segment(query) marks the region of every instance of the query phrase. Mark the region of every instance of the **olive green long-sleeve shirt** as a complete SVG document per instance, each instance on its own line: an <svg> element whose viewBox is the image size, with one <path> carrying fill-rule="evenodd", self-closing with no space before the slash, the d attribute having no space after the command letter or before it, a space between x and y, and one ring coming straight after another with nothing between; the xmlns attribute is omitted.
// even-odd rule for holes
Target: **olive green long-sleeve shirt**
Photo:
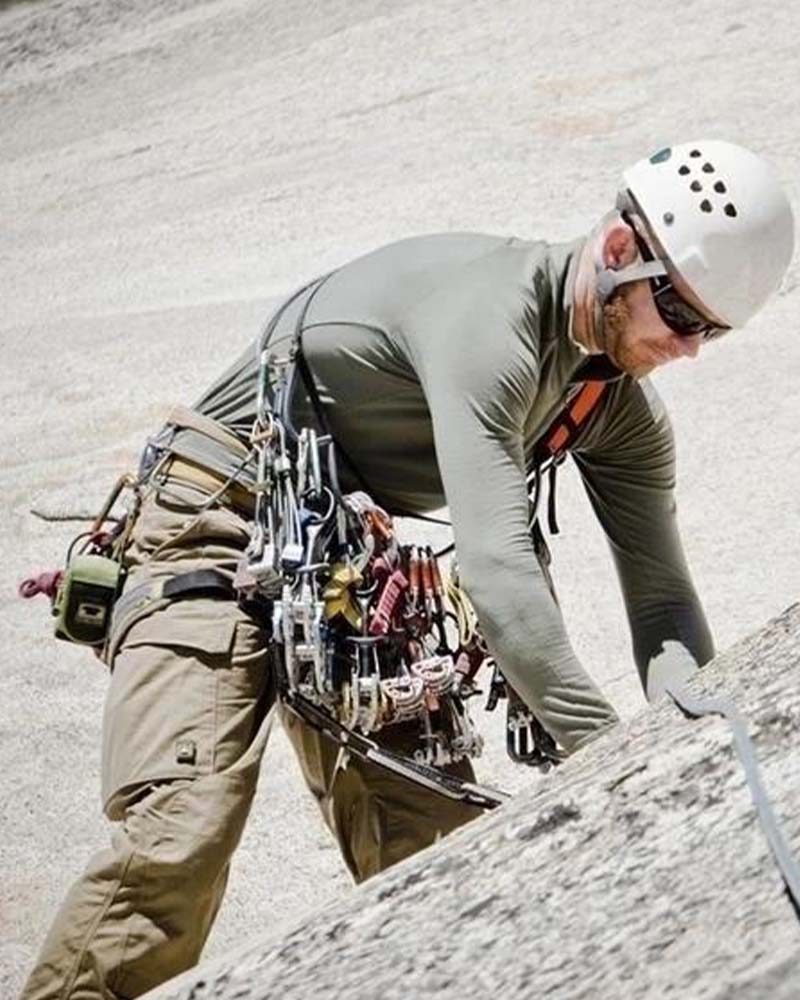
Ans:
<svg viewBox="0 0 800 1000"><path fill-rule="evenodd" d="M562 406L585 356L571 337L572 281L577 244L551 245L472 234L447 234L408 239L377 250L335 271L307 304L307 292L285 311L270 342L277 348L291 337L299 313L307 305L302 342L333 432L381 503L391 509L426 511L448 504L463 581L473 601L491 651L503 671L552 734L565 747L572 750L615 721L614 712L576 658L535 556L528 528L526 463L535 442ZM591 501L611 544L632 630L634 653L646 691L652 696L671 680L681 680L713 655L711 637L683 555L674 513L674 443L667 415L651 384L624 376L612 384L572 451ZM196 409L246 437L255 416L257 353L254 348L241 357L196 404ZM184 432L183 451L225 471L232 463L213 444ZM297 403L298 424L308 417L308 402Z"/></svg>

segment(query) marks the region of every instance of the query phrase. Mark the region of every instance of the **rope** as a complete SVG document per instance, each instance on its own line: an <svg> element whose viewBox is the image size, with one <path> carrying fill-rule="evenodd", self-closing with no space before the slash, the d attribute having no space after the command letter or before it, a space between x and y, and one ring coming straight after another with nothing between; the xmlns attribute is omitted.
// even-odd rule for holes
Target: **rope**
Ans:
<svg viewBox="0 0 800 1000"><path fill-rule="evenodd" d="M30 508L29 513L33 516L43 521L56 523L61 522L93 522L97 519L97 514L84 511L76 511L52 512L36 508Z"/></svg>
<svg viewBox="0 0 800 1000"><path fill-rule="evenodd" d="M472 603L455 576L447 575L445 579L445 589L448 600L456 616L460 646L470 647L478 635L478 618Z"/></svg>
<svg viewBox="0 0 800 1000"><path fill-rule="evenodd" d="M731 700L720 697L701 700L690 696L686 690L668 688L667 692L686 718L695 719L708 715L718 715L724 717L732 730L735 746L743 768L751 797L774 858L785 885L785 892L796 916L800 922L800 868L792 855L765 790L754 748L744 719Z"/></svg>

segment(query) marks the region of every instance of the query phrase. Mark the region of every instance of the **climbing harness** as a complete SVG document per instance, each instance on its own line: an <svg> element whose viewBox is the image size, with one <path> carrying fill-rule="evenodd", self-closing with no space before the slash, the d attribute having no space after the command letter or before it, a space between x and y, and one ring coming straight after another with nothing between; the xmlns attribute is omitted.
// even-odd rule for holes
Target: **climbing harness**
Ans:
<svg viewBox="0 0 800 1000"><path fill-rule="evenodd" d="M683 714L690 719L695 719L708 715L719 715L726 719L732 731L736 749L744 771L751 797L774 858L784 883L786 894L796 916L800 921L800 866L792 856L764 787L755 751L743 717L731 700L723 697L699 699L689 694L685 688L668 688L667 692Z"/></svg>
<svg viewBox="0 0 800 1000"><path fill-rule="evenodd" d="M324 278L309 286L286 355L279 358L268 342L282 310L272 317L260 339L257 411L250 439L256 462L255 503L251 540L239 564L234 583L244 601L259 595L271 602L271 628L278 693L286 708L354 754L434 790L488 809L500 804L504 794L444 774L439 768L482 753L482 743L467 706L476 693L475 676L488 656L475 628L458 630L468 602L455 577L447 576L430 546L401 545L392 518L377 502L352 458L333 438L301 345L304 317ZM381 730L399 724L416 729L419 743L409 758L387 751L372 737ZM318 424L295 429L291 407L299 375ZM343 494L338 475L339 457L361 490Z"/></svg>

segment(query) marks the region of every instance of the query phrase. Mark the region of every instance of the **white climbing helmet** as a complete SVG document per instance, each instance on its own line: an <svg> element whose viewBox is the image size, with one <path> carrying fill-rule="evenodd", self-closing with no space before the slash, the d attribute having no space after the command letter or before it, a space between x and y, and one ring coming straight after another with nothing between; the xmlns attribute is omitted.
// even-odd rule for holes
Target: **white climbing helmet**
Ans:
<svg viewBox="0 0 800 1000"><path fill-rule="evenodd" d="M665 148L625 170L622 200L631 195L676 270L711 313L732 327L741 327L755 314L778 287L791 261L794 243L794 220L789 200L766 162L744 147L718 140L702 140Z"/></svg>

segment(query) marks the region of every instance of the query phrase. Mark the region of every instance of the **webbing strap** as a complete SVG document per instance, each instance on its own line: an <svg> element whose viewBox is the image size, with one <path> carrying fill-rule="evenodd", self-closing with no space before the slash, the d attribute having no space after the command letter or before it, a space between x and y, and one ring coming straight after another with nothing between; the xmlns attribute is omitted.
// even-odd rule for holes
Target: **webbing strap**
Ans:
<svg viewBox="0 0 800 1000"><path fill-rule="evenodd" d="M235 592L231 580L214 569L201 569L177 575L168 579L161 588L161 596L171 600L191 594L193 596L212 596L224 598L234 598Z"/></svg>
<svg viewBox="0 0 800 1000"><path fill-rule="evenodd" d="M231 451L238 457L246 457L250 454L249 449L244 442L220 423L196 411L179 404L172 408L165 423L180 429L191 429L215 441Z"/></svg>
<svg viewBox="0 0 800 1000"><path fill-rule="evenodd" d="M796 916L800 921L800 867L793 857L776 817L763 784L755 751L744 719L731 700L719 697L700 700L688 694L685 688L678 689L668 688L667 693L687 718L694 719L708 715L718 715L724 717L732 730L735 746L743 768L751 797L774 858L785 885L785 892Z"/></svg>
<svg viewBox="0 0 800 1000"><path fill-rule="evenodd" d="M580 431L604 395L608 382L602 379L591 379L583 382L564 408L558 413L534 446L526 479L529 491L530 509L529 525L536 523L541 489L542 470L549 466L548 527L551 534L559 534L556 512L556 485L557 469L574 443Z"/></svg>
<svg viewBox="0 0 800 1000"><path fill-rule="evenodd" d="M548 429L538 449L544 452L540 460L560 457L571 445L581 427L595 408L604 393L608 383L600 380L585 381L570 402L558 415Z"/></svg>
<svg viewBox="0 0 800 1000"><path fill-rule="evenodd" d="M167 577L159 577L125 590L115 603L114 607L111 632L115 631L115 623L124 619L133 611L138 611L163 600L171 601L189 594L231 598L236 595L231 581L221 573L212 569L202 569Z"/></svg>
<svg viewBox="0 0 800 1000"><path fill-rule="evenodd" d="M219 599L233 599L235 595L231 581L224 574L212 569L202 569L167 577L159 577L125 589L114 605L104 655L105 662L110 666L123 640L132 626L138 621L156 611L167 607L172 601L189 596L204 596Z"/></svg>

